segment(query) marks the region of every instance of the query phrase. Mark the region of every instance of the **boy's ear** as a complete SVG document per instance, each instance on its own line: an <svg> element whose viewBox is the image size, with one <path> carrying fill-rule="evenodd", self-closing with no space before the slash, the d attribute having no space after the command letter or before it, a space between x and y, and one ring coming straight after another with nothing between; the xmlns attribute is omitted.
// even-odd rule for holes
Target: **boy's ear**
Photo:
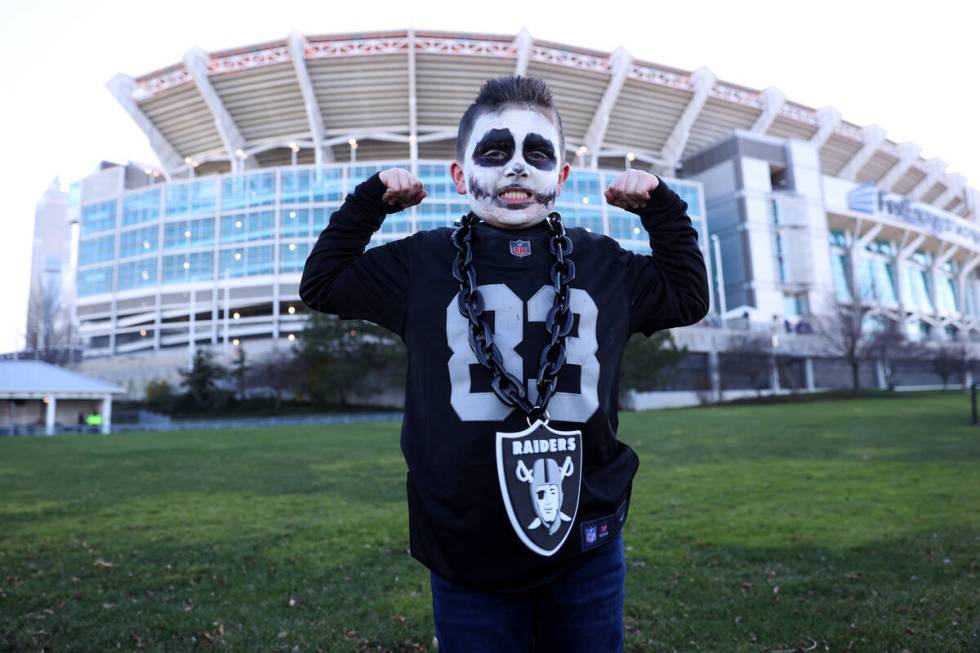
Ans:
<svg viewBox="0 0 980 653"><path fill-rule="evenodd" d="M566 162L562 166L559 174L558 183L558 192L560 193L561 190L570 173L570 164Z"/></svg>
<svg viewBox="0 0 980 653"><path fill-rule="evenodd" d="M465 179L462 167L458 162L453 161L450 167L450 171L453 182L458 193L465 196L467 192L465 183Z"/></svg>

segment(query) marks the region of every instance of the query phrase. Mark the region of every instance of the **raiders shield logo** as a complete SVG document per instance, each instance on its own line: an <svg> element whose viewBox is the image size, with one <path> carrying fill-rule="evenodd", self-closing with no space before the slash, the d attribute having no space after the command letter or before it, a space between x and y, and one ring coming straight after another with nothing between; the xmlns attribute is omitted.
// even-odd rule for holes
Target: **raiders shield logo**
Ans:
<svg viewBox="0 0 980 653"><path fill-rule="evenodd" d="M539 419L524 431L513 433L496 432L497 471L504 505L516 534L529 549L542 556L551 556L559 550L569 534L578 509L582 474L582 431L557 431Z"/></svg>

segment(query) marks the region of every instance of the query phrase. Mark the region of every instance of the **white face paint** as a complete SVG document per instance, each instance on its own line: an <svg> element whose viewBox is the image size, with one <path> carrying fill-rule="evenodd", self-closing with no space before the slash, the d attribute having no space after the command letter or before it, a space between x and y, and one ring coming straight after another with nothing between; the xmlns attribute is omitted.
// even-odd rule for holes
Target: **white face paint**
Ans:
<svg viewBox="0 0 980 653"><path fill-rule="evenodd" d="M553 121L538 111L521 107L506 107L502 111L482 114L474 123L465 152L464 176L469 203L474 213L490 223L511 228L527 227L542 221L551 211L560 187L562 155L558 130Z"/></svg>

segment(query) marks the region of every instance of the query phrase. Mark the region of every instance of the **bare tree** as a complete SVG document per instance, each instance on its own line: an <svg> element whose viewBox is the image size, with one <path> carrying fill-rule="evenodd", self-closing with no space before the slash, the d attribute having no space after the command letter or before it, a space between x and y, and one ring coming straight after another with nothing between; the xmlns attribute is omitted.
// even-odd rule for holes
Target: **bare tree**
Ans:
<svg viewBox="0 0 980 653"><path fill-rule="evenodd" d="M860 364L872 356L874 338L866 327L866 319L871 311L858 300L851 302L844 302L836 299L831 304L831 312L815 318L815 330L833 352L845 359L851 370L852 392L856 397L860 391Z"/></svg>
<svg viewBox="0 0 980 653"><path fill-rule="evenodd" d="M898 323L892 320L886 320L882 329L870 335L870 341L868 345L868 352L870 357L881 361L885 376L885 385L890 390L894 390L898 382L898 363L899 359L919 358L924 350L921 346L910 341L906 336Z"/></svg>
<svg viewBox="0 0 980 653"><path fill-rule="evenodd" d="M247 372L250 384L254 387L265 387L271 391L275 400L275 410L279 410L284 394L291 391L297 387L299 372L297 362L292 350L284 352L273 350L250 365Z"/></svg>
<svg viewBox="0 0 980 653"><path fill-rule="evenodd" d="M964 344L940 344L930 350L930 359L932 370L941 378L944 392L948 389L948 385L951 378L959 378L961 384L965 386L967 372L972 365L973 351Z"/></svg>
<svg viewBox="0 0 980 653"><path fill-rule="evenodd" d="M50 363L59 364L68 362L75 335L69 309L62 300L62 291L60 280L50 275L43 275L34 279L30 287L28 314L29 318L25 334L25 349L35 352L40 359Z"/></svg>
<svg viewBox="0 0 980 653"><path fill-rule="evenodd" d="M761 397L762 392L768 385L768 381L772 366L772 339L769 334L755 333L749 333L744 335L734 336L725 352L725 357L735 369L730 372L736 372L745 376L748 380L751 387L756 390L757 395ZM723 381L729 375L722 373Z"/></svg>

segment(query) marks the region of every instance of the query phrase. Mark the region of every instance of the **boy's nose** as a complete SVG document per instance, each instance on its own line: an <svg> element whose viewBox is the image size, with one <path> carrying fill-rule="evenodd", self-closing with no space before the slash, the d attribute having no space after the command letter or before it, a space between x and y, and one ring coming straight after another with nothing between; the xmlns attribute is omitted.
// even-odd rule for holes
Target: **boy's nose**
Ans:
<svg viewBox="0 0 980 653"><path fill-rule="evenodd" d="M513 162L509 167L507 173L510 176L527 176L527 170L525 164L521 161L518 160Z"/></svg>

